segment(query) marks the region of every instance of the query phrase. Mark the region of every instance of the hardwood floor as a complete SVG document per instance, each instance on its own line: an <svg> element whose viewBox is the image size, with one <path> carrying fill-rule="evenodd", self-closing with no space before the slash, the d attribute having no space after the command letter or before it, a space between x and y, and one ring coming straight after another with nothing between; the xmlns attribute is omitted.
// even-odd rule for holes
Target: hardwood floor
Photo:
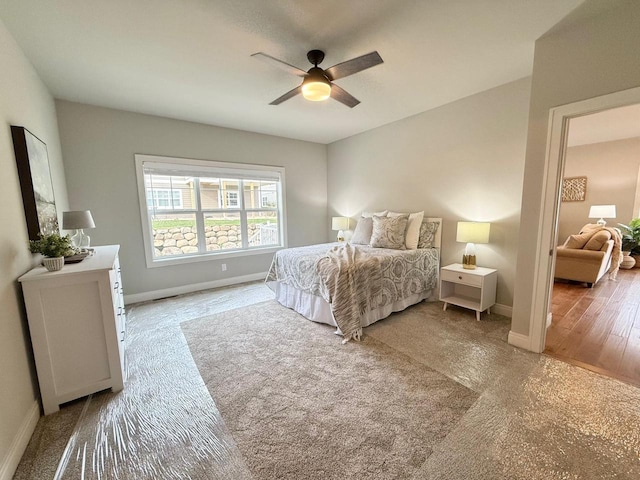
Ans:
<svg viewBox="0 0 640 480"><path fill-rule="evenodd" d="M605 277L592 288L588 288L584 284L555 282L552 299L552 323L547 332L545 353L551 356L599 373L610 376L635 385L640 386L640 267L629 270L620 270L616 283Z"/></svg>

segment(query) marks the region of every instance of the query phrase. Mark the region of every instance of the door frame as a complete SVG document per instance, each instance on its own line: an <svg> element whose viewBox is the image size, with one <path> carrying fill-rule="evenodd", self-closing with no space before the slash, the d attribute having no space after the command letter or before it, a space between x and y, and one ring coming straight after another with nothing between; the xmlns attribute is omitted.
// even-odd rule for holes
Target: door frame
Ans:
<svg viewBox="0 0 640 480"><path fill-rule="evenodd" d="M553 108L550 110L547 146L543 179L543 191L539 213L536 256L538 267L534 278L533 291L533 307L530 314L529 331L529 340L530 350L539 353L545 349L545 341L552 295L555 265L558 223L562 177L564 167L569 123L571 119L611 109L640 103L640 87L629 89Z"/></svg>

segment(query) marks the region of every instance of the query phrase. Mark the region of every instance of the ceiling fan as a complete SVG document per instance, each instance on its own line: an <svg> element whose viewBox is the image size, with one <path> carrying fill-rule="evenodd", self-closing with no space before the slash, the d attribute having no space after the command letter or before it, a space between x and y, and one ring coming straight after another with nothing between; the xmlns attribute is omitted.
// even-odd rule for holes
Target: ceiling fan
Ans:
<svg viewBox="0 0 640 480"><path fill-rule="evenodd" d="M320 50L312 50L307 53L308 61L315 66L305 71L283 61L261 52L256 53L250 56L261 59L275 66L295 75L303 78L302 84L271 102L270 105L277 105L301 93L307 99L313 101L322 101L331 97L347 106L353 108L361 102L337 85L333 81L349 76L384 62L377 51L372 52L335 65L326 69L317 66L323 61L325 54Z"/></svg>

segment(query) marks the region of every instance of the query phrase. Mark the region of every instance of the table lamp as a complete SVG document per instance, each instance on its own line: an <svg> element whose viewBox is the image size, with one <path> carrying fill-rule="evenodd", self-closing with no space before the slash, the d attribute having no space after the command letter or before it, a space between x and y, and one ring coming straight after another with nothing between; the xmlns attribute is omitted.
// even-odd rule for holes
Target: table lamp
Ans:
<svg viewBox="0 0 640 480"><path fill-rule="evenodd" d="M476 269L476 258L475 243L481 243L485 244L489 242L490 223L486 222L457 222L457 231L456 242L466 242L462 265L466 269Z"/></svg>
<svg viewBox="0 0 640 480"><path fill-rule="evenodd" d="M337 237L337 241L340 242L345 241L344 230L348 230L349 226L349 217L332 217L332 230L338 231Z"/></svg>
<svg viewBox="0 0 640 480"><path fill-rule="evenodd" d="M71 241L74 246L78 248L90 248L90 237L84 233L83 229L95 228L95 224L90 211L86 210L84 211L69 211L63 212L63 223L62 228L65 230L77 230L71 238Z"/></svg>
<svg viewBox="0 0 640 480"><path fill-rule="evenodd" d="M616 218L616 205L594 205L590 207L589 218L600 218L597 222L598 225L605 226L606 222L603 218Z"/></svg>

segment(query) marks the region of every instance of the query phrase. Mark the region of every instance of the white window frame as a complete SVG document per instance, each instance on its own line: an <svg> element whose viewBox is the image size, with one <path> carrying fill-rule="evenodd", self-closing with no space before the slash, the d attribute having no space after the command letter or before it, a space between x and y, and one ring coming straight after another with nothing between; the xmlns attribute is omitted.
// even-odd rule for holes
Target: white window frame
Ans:
<svg viewBox="0 0 640 480"><path fill-rule="evenodd" d="M286 209L285 194L286 189L285 176L285 171L284 167L189 159L170 157L164 157L151 155L135 154L135 162L141 218L141 222L146 263L148 268L248 256L270 254L287 247ZM239 178L251 178L254 174L258 179L267 176L274 179L279 179L280 185L277 199L280 206L277 212L279 229L280 245L260 247L249 247L227 251L223 250L212 252L201 252L172 257L162 257L154 258L153 251L153 243L152 226L147 203L147 188L145 184L144 171L145 164L152 164L159 169L166 167L169 176L172 168L182 171L193 171L194 175L215 177L234 178L234 174ZM259 210L244 207L242 200L243 196L238 193L238 206L220 209L229 212L239 212L241 217L241 223L243 230L243 238L249 240L246 234L247 224L247 213L251 213ZM199 230L198 237L204 241L204 221L199 219L198 215L203 216L211 211L207 209L201 209L198 201L196 219ZM239 192L243 191L241 183Z"/></svg>

